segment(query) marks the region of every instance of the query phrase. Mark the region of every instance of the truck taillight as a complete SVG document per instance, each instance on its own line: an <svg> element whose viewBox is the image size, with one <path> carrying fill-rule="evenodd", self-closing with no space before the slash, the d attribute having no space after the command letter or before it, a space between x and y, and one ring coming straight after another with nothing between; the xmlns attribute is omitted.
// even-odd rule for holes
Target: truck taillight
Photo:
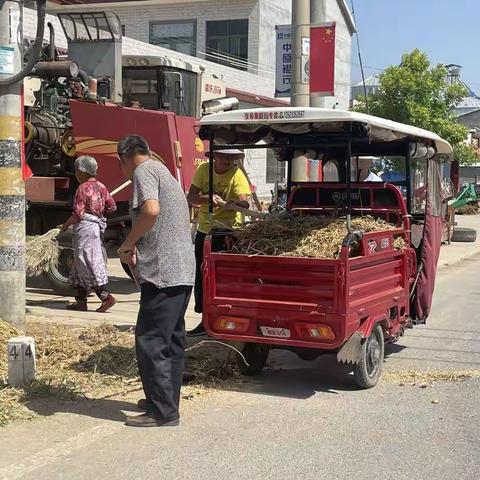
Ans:
<svg viewBox="0 0 480 480"><path fill-rule="evenodd" d="M247 331L250 324L250 320L245 318L240 317L226 316L221 316L215 320L213 325L213 329L218 331L221 330L230 332L234 333L243 333Z"/></svg>
<svg viewBox="0 0 480 480"><path fill-rule="evenodd" d="M297 325L298 332L301 337L308 338L314 340L335 340L335 335L331 327L327 325L302 323Z"/></svg>

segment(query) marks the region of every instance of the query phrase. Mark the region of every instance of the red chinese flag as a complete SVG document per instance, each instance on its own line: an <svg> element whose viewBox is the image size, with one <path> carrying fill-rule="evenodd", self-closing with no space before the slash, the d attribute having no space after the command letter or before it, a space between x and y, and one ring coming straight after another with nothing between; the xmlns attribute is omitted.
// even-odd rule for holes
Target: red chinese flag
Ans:
<svg viewBox="0 0 480 480"><path fill-rule="evenodd" d="M310 93L316 94L322 96L333 96L334 92L335 48L335 33L336 23L331 23L310 28L310 64L309 68L310 74Z"/></svg>
<svg viewBox="0 0 480 480"><path fill-rule="evenodd" d="M25 129L24 106L24 89L22 84L21 89L21 126L22 130L21 137L21 159L22 177L23 181L27 180L34 175L30 168L26 162L25 151Z"/></svg>

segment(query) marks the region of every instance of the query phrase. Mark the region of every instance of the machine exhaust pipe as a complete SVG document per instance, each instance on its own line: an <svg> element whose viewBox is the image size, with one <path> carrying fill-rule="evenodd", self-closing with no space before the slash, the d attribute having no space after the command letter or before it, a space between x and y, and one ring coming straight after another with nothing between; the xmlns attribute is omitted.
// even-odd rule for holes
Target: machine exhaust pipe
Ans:
<svg viewBox="0 0 480 480"><path fill-rule="evenodd" d="M48 56L50 61L55 61L56 57L55 46L55 33L54 28L51 22L47 22L47 26L49 30L49 47L48 52L49 52Z"/></svg>
<svg viewBox="0 0 480 480"><path fill-rule="evenodd" d="M55 78L62 77L71 78L75 78L79 75L79 70L78 66L75 62L69 61L50 61L46 62L38 62L33 69L31 75L42 78Z"/></svg>
<svg viewBox="0 0 480 480"><path fill-rule="evenodd" d="M78 71L78 79L79 77L87 88L89 85L90 78L86 72L84 70L80 69Z"/></svg>
<svg viewBox="0 0 480 480"><path fill-rule="evenodd" d="M235 110L239 108L239 100L234 97L228 97L230 98L217 99L205 101L202 105L204 114L211 114L216 113L222 111Z"/></svg>

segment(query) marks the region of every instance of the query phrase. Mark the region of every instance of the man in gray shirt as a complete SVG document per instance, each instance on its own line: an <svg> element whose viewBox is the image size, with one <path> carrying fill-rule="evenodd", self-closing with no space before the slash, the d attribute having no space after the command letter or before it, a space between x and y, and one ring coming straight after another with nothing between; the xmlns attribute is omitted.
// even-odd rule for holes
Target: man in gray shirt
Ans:
<svg viewBox="0 0 480 480"><path fill-rule="evenodd" d="M147 142L140 136L133 135L124 138L118 143L117 151L123 173L133 184L133 195L131 207L132 230L118 251L122 261L128 263L134 270L135 277L141 288L140 308L135 333L137 361L146 399L139 401L139 408L146 411L144 415L127 417L127 426L175 426L179 424L179 402L184 368L185 328L184 316L188 305L195 275L195 263L191 238L189 210L185 195L177 181L160 161L152 160Z"/></svg>

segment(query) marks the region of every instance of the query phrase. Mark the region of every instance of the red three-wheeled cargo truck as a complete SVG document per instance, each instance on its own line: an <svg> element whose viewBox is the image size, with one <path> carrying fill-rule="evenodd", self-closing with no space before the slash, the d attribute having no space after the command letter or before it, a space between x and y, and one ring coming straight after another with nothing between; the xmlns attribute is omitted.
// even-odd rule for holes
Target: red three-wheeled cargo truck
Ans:
<svg viewBox="0 0 480 480"><path fill-rule="evenodd" d="M347 232L337 258L324 259L244 254L212 251L212 236L229 235L231 245L235 243L235 232L226 232L213 228L205 244L203 271L204 279L203 324L211 337L239 343L244 358L239 358L239 366L243 373L252 375L260 372L265 366L270 348L281 348L294 351L302 358L314 358L323 353L336 353L339 361L354 363L354 379L361 388L373 387L381 375L385 342L395 342L406 328L425 321L430 311L442 234L441 170L452 151L451 146L436 134L414 127L354 112L314 108L275 108L255 110L241 110L210 115L200 120L200 137L210 142L210 171L213 176L213 152L219 148L271 149L280 161L287 161L287 210L302 215L335 215L345 220ZM375 156L383 167L401 172L406 180L396 183L359 181L354 168L360 156ZM313 182L295 177L294 172L302 171L293 152L314 150L324 171L328 170L334 181ZM384 219L397 228L370 233L355 231L352 226L352 217L364 215ZM394 249L394 239L403 238L402 249ZM353 256L351 247L355 244L361 255Z"/></svg>

